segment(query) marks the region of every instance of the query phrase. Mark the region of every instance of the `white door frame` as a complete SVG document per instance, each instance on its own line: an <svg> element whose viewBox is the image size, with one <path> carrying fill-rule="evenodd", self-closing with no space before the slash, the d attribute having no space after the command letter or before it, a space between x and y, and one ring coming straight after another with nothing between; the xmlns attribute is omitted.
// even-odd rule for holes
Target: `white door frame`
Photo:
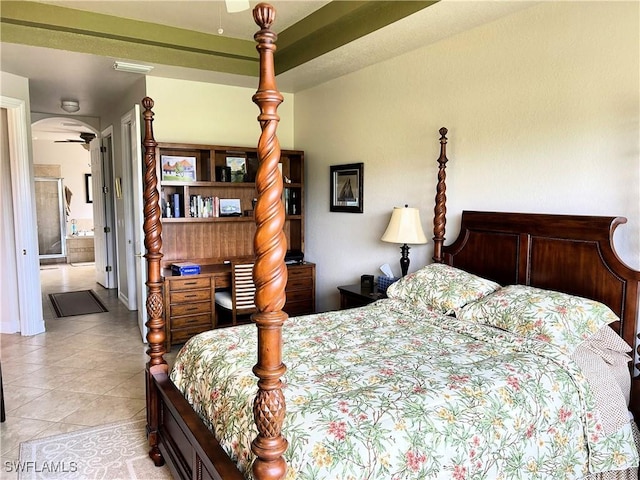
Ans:
<svg viewBox="0 0 640 480"><path fill-rule="evenodd" d="M39 270L39 257L36 227L37 223L35 207L35 191L29 153L26 104L24 100L0 96L0 107L7 109L7 120L12 192L14 225L21 228L14 228L15 246L15 255L17 271L19 317L20 331L22 335L34 335L45 331L43 316Z"/></svg>
<svg viewBox="0 0 640 480"><path fill-rule="evenodd" d="M143 174L143 164L141 140L140 105L136 104L122 119L129 127L130 133L129 137L130 143L129 147L131 158L131 166L133 190L133 207L134 239L135 275L136 294L138 310L138 322L143 342L146 342L147 329L146 324L148 318L146 309L147 293L146 287L147 277L147 261L145 256L144 233Z"/></svg>
<svg viewBox="0 0 640 480"><path fill-rule="evenodd" d="M123 174L127 174L131 193L128 204L125 198L125 223L130 233L127 236L127 272L129 299L134 296L136 308L138 312L138 321L142 339L146 341L147 328L146 323L147 319L146 302L147 295L146 288L147 273L146 260L144 256L144 236L143 225L144 221L142 179L142 158L140 116L140 106L135 103L134 108L121 117L122 145L123 157Z"/></svg>

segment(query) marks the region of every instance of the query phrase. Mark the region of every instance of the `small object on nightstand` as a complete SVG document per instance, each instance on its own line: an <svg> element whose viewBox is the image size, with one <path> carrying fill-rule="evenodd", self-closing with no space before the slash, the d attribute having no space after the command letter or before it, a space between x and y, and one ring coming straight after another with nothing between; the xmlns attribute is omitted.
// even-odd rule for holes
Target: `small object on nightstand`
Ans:
<svg viewBox="0 0 640 480"><path fill-rule="evenodd" d="M358 284L339 286L338 289L340 293L340 309L352 308L367 305L379 299L386 297L384 293L378 291L377 287L374 284L373 288L363 288L360 282Z"/></svg>
<svg viewBox="0 0 640 480"><path fill-rule="evenodd" d="M372 291L374 286L374 277L375 276L366 274L361 276L361 286L363 290L367 290Z"/></svg>

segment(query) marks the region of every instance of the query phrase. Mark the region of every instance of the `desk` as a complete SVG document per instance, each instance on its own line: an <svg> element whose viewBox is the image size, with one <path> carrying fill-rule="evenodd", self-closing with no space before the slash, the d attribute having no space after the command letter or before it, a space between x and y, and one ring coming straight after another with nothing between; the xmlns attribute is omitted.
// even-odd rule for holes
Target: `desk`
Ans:
<svg viewBox="0 0 640 480"><path fill-rule="evenodd" d="M338 289L340 293L340 310L367 305L381 298L385 298L385 294L377 291L377 286L374 286L373 289L367 288L363 288L359 282L358 284L339 286Z"/></svg>
<svg viewBox="0 0 640 480"><path fill-rule="evenodd" d="M231 288L231 264L210 264L201 265L201 274L181 276L173 275L170 268L163 268L164 288L164 308L167 351L171 350L171 345L184 343L195 334L226 325L218 325L215 310L215 289ZM288 281L285 289L286 301L283 310L291 317L315 312L315 264L307 262L297 264L287 265L288 273Z"/></svg>

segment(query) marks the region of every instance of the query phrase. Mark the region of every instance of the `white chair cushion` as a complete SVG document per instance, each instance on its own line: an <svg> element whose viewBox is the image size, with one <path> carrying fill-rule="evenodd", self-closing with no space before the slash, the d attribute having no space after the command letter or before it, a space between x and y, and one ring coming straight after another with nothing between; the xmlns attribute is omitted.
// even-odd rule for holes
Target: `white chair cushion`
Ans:
<svg viewBox="0 0 640 480"><path fill-rule="evenodd" d="M233 306L232 301L232 296L230 291L215 291L215 303L228 310L232 310Z"/></svg>

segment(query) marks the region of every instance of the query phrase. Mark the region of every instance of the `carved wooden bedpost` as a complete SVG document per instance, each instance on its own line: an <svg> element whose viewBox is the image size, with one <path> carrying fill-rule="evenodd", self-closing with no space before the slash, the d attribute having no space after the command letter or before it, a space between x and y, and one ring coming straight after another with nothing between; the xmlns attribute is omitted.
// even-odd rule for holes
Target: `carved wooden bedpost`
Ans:
<svg viewBox="0 0 640 480"><path fill-rule="evenodd" d="M144 223L143 227L145 235L144 242L146 250L147 268L147 283L148 293L146 305L148 320L146 324L148 329L147 340L149 346L147 353L150 358L146 368L147 396L147 431L150 448L149 455L157 466L162 465L164 461L158 448L157 434L159 422L159 404L156 388L151 385L153 373L168 372L168 366L163 356L165 352L165 328L163 316L162 282L161 271L162 248L159 196L157 187L156 160L155 152L157 144L153 136L153 114L152 110L154 103L151 98L146 97L142 100L145 131L145 135L143 143L145 149L144 204Z"/></svg>
<svg viewBox="0 0 640 480"><path fill-rule="evenodd" d="M448 160L446 156L447 132L447 128L443 127L439 130L440 136L440 155L438 159L439 167L438 176L437 191L435 199L434 218L434 235L433 239L434 243L434 252L433 259L435 263L443 263L442 248L445 239L446 211L446 185L445 181L446 177L446 164Z"/></svg>
<svg viewBox="0 0 640 480"><path fill-rule="evenodd" d="M251 317L257 325L258 345L257 362L253 370L258 379L258 392L254 400L254 419L259 433L252 443L252 451L257 457L252 467L255 478L259 480L274 480L284 478L287 468L283 455L289 444L281 433L286 407L280 379L287 369L282 362L282 326L288 316L282 309L285 303L285 288L287 281L287 271L284 261L286 250L286 238L283 230L285 218L284 208L281 201L283 182L278 169L280 158L280 148L276 133L279 117L276 111L283 98L276 88L273 57L277 35L269 29L275 18L275 9L270 5L261 2L253 10L254 21L262 29L254 35L260 57L260 77L258 89L252 100L260 107L259 121L262 131L258 145L258 156L259 164L256 177L257 203L255 209L256 232L254 239L255 256L254 279L256 286L255 303L259 311Z"/></svg>

